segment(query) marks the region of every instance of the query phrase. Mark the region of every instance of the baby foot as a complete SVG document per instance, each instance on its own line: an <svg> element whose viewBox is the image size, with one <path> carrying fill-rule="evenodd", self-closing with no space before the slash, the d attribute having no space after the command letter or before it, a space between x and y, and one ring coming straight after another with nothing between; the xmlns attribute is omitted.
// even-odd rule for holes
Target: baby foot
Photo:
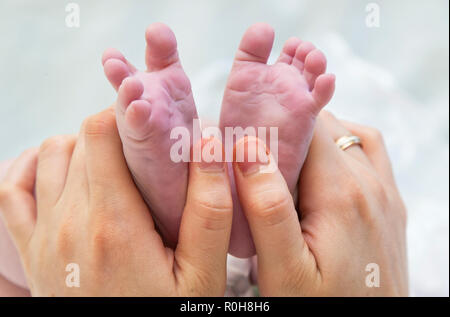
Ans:
<svg viewBox="0 0 450 317"><path fill-rule="evenodd" d="M316 49L311 43L292 38L287 41L279 58L275 64L271 65L266 64L271 51L274 38L274 31L268 24L254 24L247 30L242 39L228 80L223 100L220 121L220 128L240 126L244 129L248 127L266 127L266 131L271 127L278 127L278 166L283 175L292 194L295 190L301 168L304 162L311 139L316 116L319 112L330 100L334 92L335 77L331 74L324 74L326 67L326 59L322 52ZM238 200L234 190L234 203L235 209L230 247L230 253L239 257L248 257L254 255L255 251L246 220L240 208ZM270 140L268 134L265 140Z"/></svg>
<svg viewBox="0 0 450 317"><path fill-rule="evenodd" d="M183 70L178 55L176 39L172 31L162 23L154 23L146 30L146 59L147 71L139 71L127 61L121 53L113 49L106 50L102 59L106 76L112 85L118 92L116 107L116 115L119 132L123 145L124 154L128 165L137 185L149 206L166 243L173 246L177 240L181 216L185 202L188 171L187 162L174 163L170 157L170 148L176 140L170 140L171 129L175 127L186 127L192 133L193 118L197 118L197 114L189 80Z"/></svg>

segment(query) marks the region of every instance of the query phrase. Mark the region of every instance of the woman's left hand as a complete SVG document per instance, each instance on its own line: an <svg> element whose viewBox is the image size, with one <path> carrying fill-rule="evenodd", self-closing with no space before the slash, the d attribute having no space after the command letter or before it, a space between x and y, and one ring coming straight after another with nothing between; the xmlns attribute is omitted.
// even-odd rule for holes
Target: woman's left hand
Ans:
<svg viewBox="0 0 450 317"><path fill-rule="evenodd" d="M131 177L124 158L113 111L107 110L86 120L77 139L73 136L50 138L40 148L39 153L26 152L15 162L0 189L0 211L20 253L32 295L44 296L222 296L225 290L226 276L226 261L232 217L232 204L228 177L225 168L211 167L202 163L194 163L190 165L188 196L182 220L178 245L175 251L164 247L162 240L156 230L150 213ZM36 184L36 200L32 193Z"/></svg>
<svg viewBox="0 0 450 317"><path fill-rule="evenodd" d="M238 193L253 236L258 257L258 282L261 295L269 296L407 296L408 290L406 247L406 210L394 180L390 162L381 135L374 129L347 122L343 123L323 110L317 121L313 138L306 161L301 172L299 186L299 209L301 213L300 221L290 193L279 170L269 174L262 169L251 173L241 170L239 163L234 163L234 172ZM336 143L342 136L359 136L363 145L340 148Z"/></svg>

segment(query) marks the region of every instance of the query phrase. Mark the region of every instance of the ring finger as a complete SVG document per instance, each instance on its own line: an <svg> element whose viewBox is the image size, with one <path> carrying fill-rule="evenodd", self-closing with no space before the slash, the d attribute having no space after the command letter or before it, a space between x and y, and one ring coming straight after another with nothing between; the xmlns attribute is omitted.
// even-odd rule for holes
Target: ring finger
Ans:
<svg viewBox="0 0 450 317"><path fill-rule="evenodd" d="M352 133L342 125L339 121L334 115L327 111L321 111L319 117L324 123L332 137L336 143L341 137L348 136L352 136ZM362 163L366 165L370 165L370 161L362 149L362 145L356 143L351 145L346 148L341 150L344 156L348 156L352 157Z"/></svg>

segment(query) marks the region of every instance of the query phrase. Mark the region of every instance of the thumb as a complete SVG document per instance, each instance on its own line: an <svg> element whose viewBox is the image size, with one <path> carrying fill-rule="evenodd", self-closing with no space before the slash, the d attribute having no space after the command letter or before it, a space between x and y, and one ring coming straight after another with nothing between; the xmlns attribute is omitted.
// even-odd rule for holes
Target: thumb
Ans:
<svg viewBox="0 0 450 317"><path fill-rule="evenodd" d="M304 265L306 261L311 261L311 255L303 237L298 217L291 194L283 177L276 165L274 158L269 152L262 141L254 137L245 137L237 142L235 148L235 160L233 164L237 190L239 198L249 224L258 257L258 271L260 286L264 288L265 275L281 281L282 277L292 273L292 269L298 264ZM276 289L271 285L270 290Z"/></svg>
<svg viewBox="0 0 450 317"><path fill-rule="evenodd" d="M194 273L194 276L211 281L212 292L216 292L220 289L220 293L214 295L223 296L226 278L226 261L231 229L233 208L230 188L226 164L223 159L223 148L220 140L213 139L203 140L194 146L194 151L200 150L202 154L202 162L194 162L190 163L187 199L182 218L177 248L175 252L175 257L178 264L183 267L183 271L189 267L190 273ZM192 285L196 281L186 281Z"/></svg>
<svg viewBox="0 0 450 317"><path fill-rule="evenodd" d="M30 238L34 228L36 216L36 204L33 193L36 175L37 159L37 149L29 149L24 152L13 162L0 185L0 213L9 232L16 246L19 250L23 250Z"/></svg>

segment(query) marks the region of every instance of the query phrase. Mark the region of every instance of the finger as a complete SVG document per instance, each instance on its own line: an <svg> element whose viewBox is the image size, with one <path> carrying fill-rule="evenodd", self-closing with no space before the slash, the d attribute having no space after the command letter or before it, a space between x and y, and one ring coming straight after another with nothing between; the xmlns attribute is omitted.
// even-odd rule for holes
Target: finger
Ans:
<svg viewBox="0 0 450 317"><path fill-rule="evenodd" d="M34 190L35 183L36 177L36 172L38 153L38 148L31 148L26 150L15 160L11 164L5 174L3 181L18 186L23 189L33 194Z"/></svg>
<svg viewBox="0 0 450 317"><path fill-rule="evenodd" d="M226 276L226 260L230 237L233 210L230 186L224 158L224 153L221 141L213 138L203 140L194 146L194 151L202 151L202 162L191 162L189 172L189 181L186 205L183 213L178 245L175 254L178 263L188 263L196 272L210 274L222 278L223 286Z"/></svg>
<svg viewBox="0 0 450 317"><path fill-rule="evenodd" d="M98 230L100 226L107 233L105 242L112 242L107 247L116 248L115 238L120 238L124 235L135 240L138 244L151 251L145 255L153 267L161 266L161 263L167 263L168 255L160 236L157 232L150 212L135 184L129 171L123 153L122 144L117 129L114 108L109 108L88 118L85 122L80 138L84 139L87 183L89 200L88 217L88 225ZM113 229L114 235L108 230L108 223ZM102 233L98 239L102 239Z"/></svg>
<svg viewBox="0 0 450 317"><path fill-rule="evenodd" d="M299 208L302 217L302 221L306 219L309 213L318 209L318 206L312 205L309 198L312 194L317 194L310 192L315 188L335 188L336 194L340 194L342 179L347 177L347 175L343 176L342 174L347 172L348 168L348 158L344 154L336 145L334 139L330 133L324 120L323 115L319 115L317 119L314 129L313 137L309 148L307 157L301 171L299 182L299 190L298 194ZM315 187L310 186L313 182Z"/></svg>
<svg viewBox="0 0 450 317"><path fill-rule="evenodd" d="M307 160L308 160L308 157L314 157L313 161L322 164L323 161L329 162L334 161L341 158L341 151L336 145L334 139L328 130L323 115L322 116L322 110L317 119L314 129L313 137L309 148ZM328 165L324 165L325 169ZM335 167L331 166L333 168Z"/></svg>
<svg viewBox="0 0 450 317"><path fill-rule="evenodd" d="M110 211L128 209L127 203L136 200L143 201L134 183L128 168L123 154L122 145L118 132L113 108L109 108L100 113L89 118L86 122L84 131L86 163L86 168L88 183L90 201L105 204L116 204ZM111 199L115 197L125 197L122 199ZM123 206L118 206L119 203L123 203Z"/></svg>
<svg viewBox="0 0 450 317"><path fill-rule="evenodd" d="M385 145L382 135L378 130L347 121L341 120L342 125L346 127L351 133L360 137L363 145L363 150L366 154L372 165L379 174L391 184L395 183L391 164Z"/></svg>
<svg viewBox="0 0 450 317"><path fill-rule="evenodd" d="M37 158L37 149L31 149L22 153L22 155L13 162L6 175L4 180L0 185L0 213L6 226L19 250L23 250L30 239L35 225L36 217L36 204L33 195L36 174Z"/></svg>
<svg viewBox="0 0 450 317"><path fill-rule="evenodd" d="M66 186L62 195L63 197L66 193L73 200L73 193L77 193L81 197L88 197L88 184L86 168L86 161L85 136L86 126L89 119L88 117L82 124L78 135L70 164L66 182ZM104 111L114 112L115 104L113 104Z"/></svg>
<svg viewBox="0 0 450 317"><path fill-rule="evenodd" d="M75 144L76 137L72 135L67 135L63 136L58 136L50 138L43 142L39 150L38 159L36 181L36 197L40 207L39 210L44 213L49 210L56 204L64 188L69 167Z"/></svg>
<svg viewBox="0 0 450 317"><path fill-rule="evenodd" d="M349 136L353 134L347 129L339 122L334 115L329 112L324 110L318 115L322 118L325 125L331 136L335 142L340 138L344 136ZM352 145L346 149L341 151L345 157L351 157L366 165L370 166L370 162L362 149L360 145Z"/></svg>
<svg viewBox="0 0 450 317"><path fill-rule="evenodd" d="M287 265L299 259L311 261L311 255L302 234L296 210L291 195L283 177L278 169L272 155L265 156L267 150L262 141L252 137L246 137L237 142L235 148L235 161L233 165L238 196L249 224L257 252L259 271L269 268L275 274L280 274L286 270Z"/></svg>
<svg viewBox="0 0 450 317"><path fill-rule="evenodd" d="M14 161L14 159L10 159L5 161L0 162L0 183L3 180L10 167Z"/></svg>
<svg viewBox="0 0 450 317"><path fill-rule="evenodd" d="M85 146L84 133L87 120L85 120L81 126L80 131L77 136L72 155L68 169L65 185L60 199L64 199L63 197L67 194L71 199L75 199L73 193L77 193L79 196L77 197L87 197L88 187L87 176L86 172L85 151Z"/></svg>
<svg viewBox="0 0 450 317"><path fill-rule="evenodd" d="M127 171L125 174L122 168L125 164L123 154L121 141L117 129L115 116L112 110L108 109L100 113L92 116L87 119L83 133L84 135L86 154L86 170L88 175L89 187L91 193L100 193L109 190L118 183L122 183L125 175L127 178L129 175ZM115 171L119 171L120 175L114 175Z"/></svg>
<svg viewBox="0 0 450 317"><path fill-rule="evenodd" d="M83 121L81 126L80 131L77 137L70 164L67 177L66 178L66 192L79 191L81 194L88 189L88 186L86 170L85 143L85 134L86 126L88 119ZM116 104L114 104L104 110L107 111L114 112Z"/></svg>

